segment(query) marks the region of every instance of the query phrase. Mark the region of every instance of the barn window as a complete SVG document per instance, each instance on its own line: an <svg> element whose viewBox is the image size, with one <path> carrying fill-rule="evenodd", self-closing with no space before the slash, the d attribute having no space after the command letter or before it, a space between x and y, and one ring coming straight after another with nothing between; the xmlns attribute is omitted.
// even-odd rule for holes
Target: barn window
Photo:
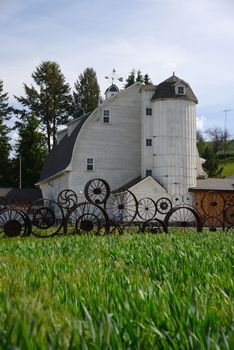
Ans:
<svg viewBox="0 0 234 350"><path fill-rule="evenodd" d="M151 169L147 169L146 172L146 178L148 176L152 176L152 170Z"/></svg>
<svg viewBox="0 0 234 350"><path fill-rule="evenodd" d="M146 108L146 115L148 116L152 116L152 108Z"/></svg>
<svg viewBox="0 0 234 350"><path fill-rule="evenodd" d="M87 171L93 171L94 169L94 158L87 158L86 161L86 167Z"/></svg>
<svg viewBox="0 0 234 350"><path fill-rule="evenodd" d="M152 139L146 139L146 146L152 146Z"/></svg>
<svg viewBox="0 0 234 350"><path fill-rule="evenodd" d="M104 109L103 112L102 122L106 124L110 124L111 120L111 111L108 109Z"/></svg>
<svg viewBox="0 0 234 350"><path fill-rule="evenodd" d="M179 86L178 89L178 94L183 95L184 93L184 87L183 86Z"/></svg>

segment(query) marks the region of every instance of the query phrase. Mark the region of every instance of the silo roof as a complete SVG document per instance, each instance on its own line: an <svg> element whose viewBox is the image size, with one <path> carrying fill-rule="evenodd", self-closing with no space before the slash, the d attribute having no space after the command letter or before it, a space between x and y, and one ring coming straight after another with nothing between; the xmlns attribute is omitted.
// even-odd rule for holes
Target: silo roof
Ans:
<svg viewBox="0 0 234 350"><path fill-rule="evenodd" d="M193 101L198 104L198 101L189 84L183 80L173 74L173 75L158 85L157 85L154 93L151 100L153 101L159 99L165 99L169 98L178 99L183 99ZM180 94L176 94L175 90L175 86L179 83L181 83L186 86L186 90L185 94L181 95Z"/></svg>

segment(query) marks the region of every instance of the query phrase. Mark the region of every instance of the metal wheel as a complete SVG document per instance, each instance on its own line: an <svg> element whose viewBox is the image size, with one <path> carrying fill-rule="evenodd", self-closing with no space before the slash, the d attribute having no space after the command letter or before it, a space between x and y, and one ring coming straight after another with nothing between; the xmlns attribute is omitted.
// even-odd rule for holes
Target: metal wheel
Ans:
<svg viewBox="0 0 234 350"><path fill-rule="evenodd" d="M179 194L174 194L171 199L173 206L181 205L183 203L183 199L182 195L178 193Z"/></svg>
<svg viewBox="0 0 234 350"><path fill-rule="evenodd" d="M199 215L194 208L188 206L184 206L180 205L172 209L166 216L164 222L167 227L174 228L181 232L201 232L202 230L202 224L201 219Z"/></svg>
<svg viewBox="0 0 234 350"><path fill-rule="evenodd" d="M29 224L24 213L19 210L11 209L4 209L0 211L0 237L9 236L7 237L26 236L30 228Z"/></svg>
<svg viewBox="0 0 234 350"><path fill-rule="evenodd" d="M191 193L189 192L184 194L182 200L183 198L183 202L185 205L194 206L194 195Z"/></svg>
<svg viewBox="0 0 234 350"><path fill-rule="evenodd" d="M166 214L172 209L172 205L171 200L166 197L163 197L159 199L156 203L156 207L158 212L162 214Z"/></svg>
<svg viewBox="0 0 234 350"><path fill-rule="evenodd" d="M207 192L203 197L201 201L201 206L204 213L209 216L216 217L222 213L224 209L224 205L225 203L224 198L221 193L210 191L212 192Z"/></svg>
<svg viewBox="0 0 234 350"><path fill-rule="evenodd" d="M107 214L112 222L119 224L126 225L128 225L133 221L137 214L137 206L138 208L137 200L135 196L131 191L127 190L127 191L120 193L112 193L108 199L105 205L105 207Z"/></svg>
<svg viewBox="0 0 234 350"><path fill-rule="evenodd" d="M61 191L58 196L57 201L63 209L69 210L77 204L78 199L76 193L73 191L68 189L64 189L66 190Z"/></svg>
<svg viewBox="0 0 234 350"><path fill-rule="evenodd" d="M108 216L103 208L93 203L85 202L81 202L83 203L78 204L73 208L71 210L68 214L66 218L65 231L69 234L90 234L101 235L109 233L110 225Z"/></svg>
<svg viewBox="0 0 234 350"><path fill-rule="evenodd" d="M229 225L227 225L230 229L230 227L234 227L234 205L233 205L231 206L230 206L225 210L224 214L225 222Z"/></svg>
<svg viewBox="0 0 234 350"><path fill-rule="evenodd" d="M145 198L140 199L138 202L138 214L141 219L145 220L149 220L154 218L156 214L156 210L157 211L155 202L150 198L145 197Z"/></svg>
<svg viewBox="0 0 234 350"><path fill-rule="evenodd" d="M6 209L7 205L6 204L6 199L4 197L0 196L0 210Z"/></svg>
<svg viewBox="0 0 234 350"><path fill-rule="evenodd" d="M163 232L167 233L167 228L164 223L164 222L158 219L152 219L154 220L149 220L145 222L144 223L141 229L141 232L146 233L144 232L149 232L155 234L159 233L163 233Z"/></svg>
<svg viewBox="0 0 234 350"><path fill-rule="evenodd" d="M31 222L32 226L32 232L35 236L43 238L50 237L55 235L59 233L62 227L64 222L64 218L63 211L60 205L54 201L47 199L41 199L32 203L28 210L27 214Z"/></svg>
<svg viewBox="0 0 234 350"><path fill-rule="evenodd" d="M105 180L98 178L97 179L93 179L87 182L84 189L84 193L87 200L96 204L101 204L105 203L108 198L110 194L110 189L109 185Z"/></svg>
<svg viewBox="0 0 234 350"><path fill-rule="evenodd" d="M225 229L223 221L219 219L216 217L212 217L208 216L208 218L207 216L203 222L203 229L209 230L211 232L215 232L220 229L224 230Z"/></svg>

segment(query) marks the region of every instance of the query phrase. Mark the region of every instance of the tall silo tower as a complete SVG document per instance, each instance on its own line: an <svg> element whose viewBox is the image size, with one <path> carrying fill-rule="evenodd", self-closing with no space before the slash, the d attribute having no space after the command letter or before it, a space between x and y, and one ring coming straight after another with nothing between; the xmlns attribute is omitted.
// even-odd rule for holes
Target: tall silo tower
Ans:
<svg viewBox="0 0 234 350"><path fill-rule="evenodd" d="M152 107L152 125L153 167L152 172L157 181L166 189L169 194L182 193L187 192L189 187L196 186L196 105L198 101L189 84L183 80L174 75L161 83L156 87L151 99Z"/></svg>

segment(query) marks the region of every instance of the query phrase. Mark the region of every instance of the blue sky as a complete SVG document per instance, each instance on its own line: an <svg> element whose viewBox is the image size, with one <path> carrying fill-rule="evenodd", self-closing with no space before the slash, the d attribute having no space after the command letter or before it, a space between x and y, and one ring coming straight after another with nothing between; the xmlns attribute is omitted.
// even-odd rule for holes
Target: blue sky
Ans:
<svg viewBox="0 0 234 350"><path fill-rule="evenodd" d="M117 0L0 0L0 39L1 43L0 60L0 77L4 82L5 91L9 93L10 101L14 102L13 94L19 96L23 94L23 83L32 84L31 74L42 60L53 60L60 64L63 73L72 87L79 74L87 67L92 67L96 70L102 94L108 86L108 81L103 78L115 68L119 76L126 78L129 72L134 68L149 74L155 85L169 77L175 71L176 75L190 83L199 101L197 109L198 124L203 130L213 126L224 127L224 109L232 109L227 114L227 127L234 138L234 0L228 0Z"/></svg>

